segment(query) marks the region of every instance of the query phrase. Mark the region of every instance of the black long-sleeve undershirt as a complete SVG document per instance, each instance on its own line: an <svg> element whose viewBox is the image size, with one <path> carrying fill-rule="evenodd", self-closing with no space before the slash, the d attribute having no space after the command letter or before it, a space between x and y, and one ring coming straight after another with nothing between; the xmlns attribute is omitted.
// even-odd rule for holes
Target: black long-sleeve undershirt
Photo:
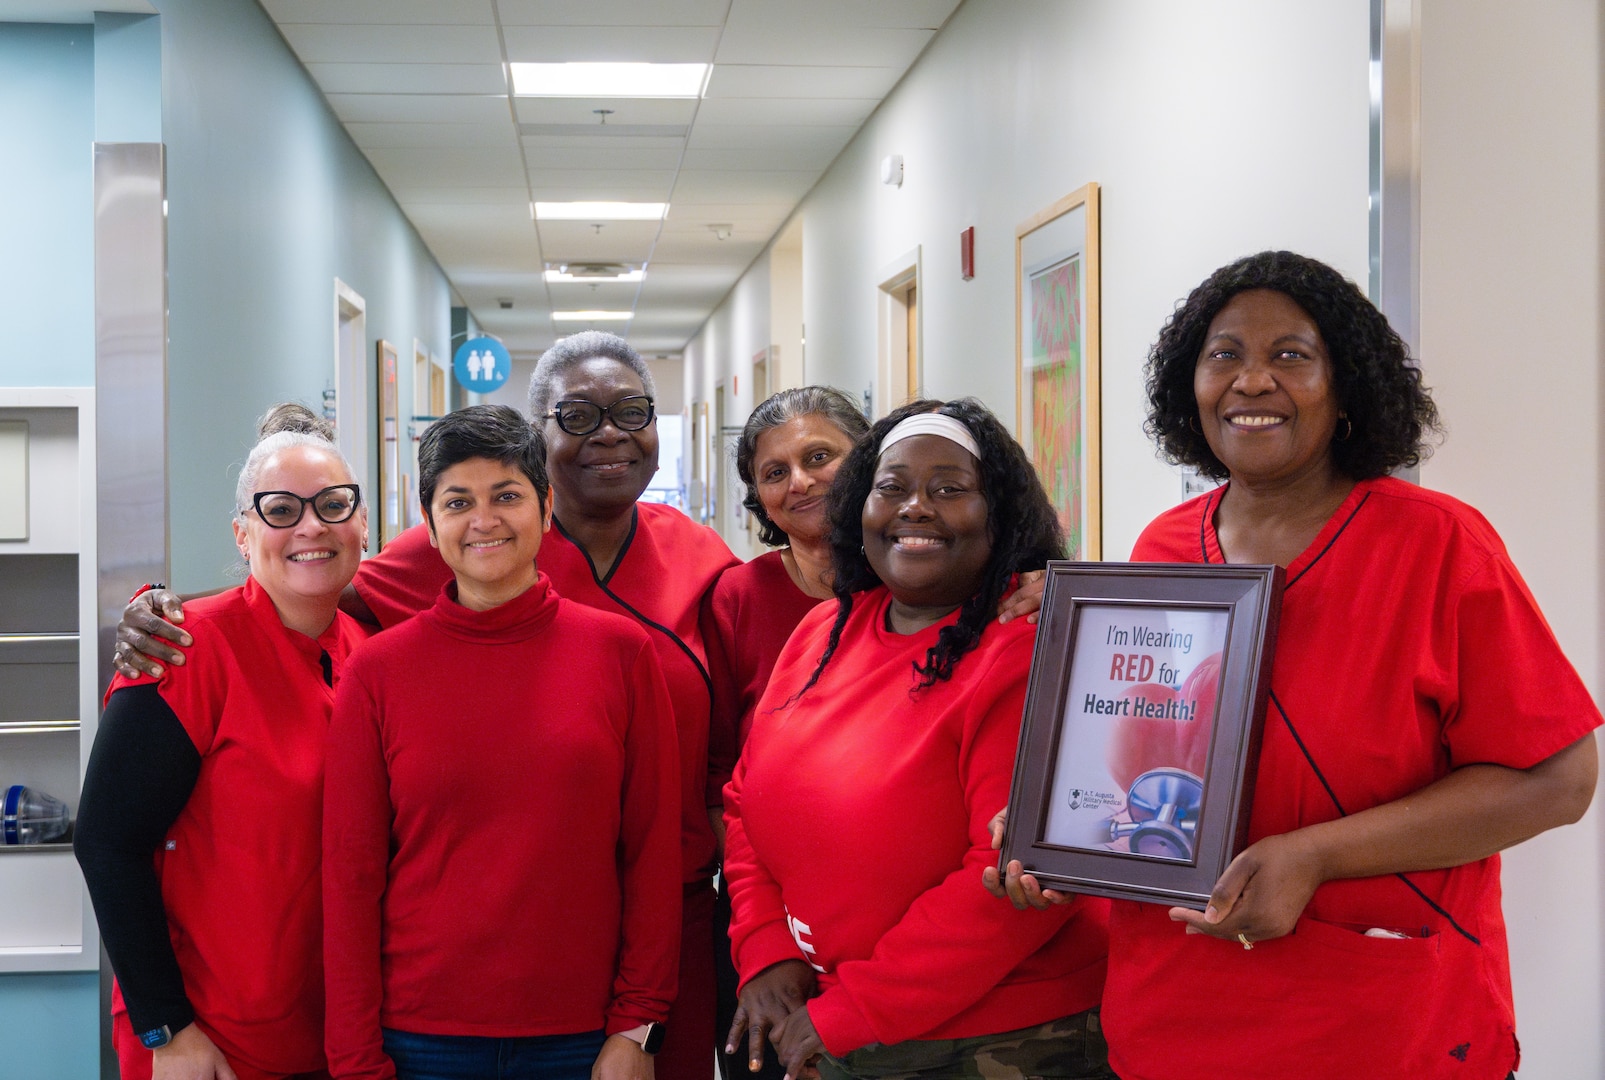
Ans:
<svg viewBox="0 0 1605 1080"><path fill-rule="evenodd" d="M153 858L190 797L199 777L201 758L184 727L153 684L121 688L112 695L103 714L87 770L75 830L74 851L85 878L107 952L119 983L134 1031L143 1032L166 1025L175 1032L193 1021L194 1013L171 942L164 904Z"/></svg>

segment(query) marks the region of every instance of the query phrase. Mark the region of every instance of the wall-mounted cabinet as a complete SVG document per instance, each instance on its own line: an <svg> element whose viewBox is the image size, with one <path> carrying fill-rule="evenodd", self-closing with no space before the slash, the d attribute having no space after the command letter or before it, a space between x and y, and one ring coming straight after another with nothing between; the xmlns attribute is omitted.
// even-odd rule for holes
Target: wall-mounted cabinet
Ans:
<svg viewBox="0 0 1605 1080"><path fill-rule="evenodd" d="M96 617L96 516L94 390L87 388L0 388L0 428L7 436L0 445L0 499L14 511L21 502L27 513L9 515L0 537L0 789L20 783L65 801L74 817L98 713ZM0 972L90 970L98 968L98 939L93 916L69 843L0 848Z"/></svg>

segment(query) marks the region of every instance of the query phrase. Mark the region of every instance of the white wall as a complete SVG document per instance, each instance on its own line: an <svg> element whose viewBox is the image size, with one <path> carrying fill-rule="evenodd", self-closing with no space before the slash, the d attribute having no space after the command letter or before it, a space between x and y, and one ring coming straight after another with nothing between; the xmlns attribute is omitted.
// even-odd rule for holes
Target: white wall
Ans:
<svg viewBox="0 0 1605 1080"><path fill-rule="evenodd" d="M1424 485L1450 492L1479 508L1499 530L1566 650L1599 699L1601 668L1602 542L1601 229L1601 28L1599 7L1588 0L1532 0L1516 6L1493 0L1424 0L1422 13L1421 352L1424 372L1449 428L1447 442L1421 470ZM1605 911L1605 834L1598 805L1580 825L1550 833L1507 854L1504 879L1525 1077L1589 1080L1605 1075L1605 951L1601 913Z"/></svg>
<svg viewBox="0 0 1605 1080"><path fill-rule="evenodd" d="M924 388L935 397L980 396L1007 422L1015 420L1013 236L1019 222L1090 180L1102 184L1104 543L1106 552L1123 556L1144 524L1179 495L1179 481L1142 434L1141 368L1148 347L1173 306L1212 269L1241 255L1270 246L1293 248L1328 261L1362 282L1367 268L1367 7L1356 0L1222 0L1181 5L1153 0L969 0L802 204L806 379L859 393L874 380L877 287L883 267L918 245L921 249ZM759 344L723 347L734 324L763 321L768 312L742 312L767 300L742 282L687 350L689 379L697 386L724 377L732 360L746 363ZM976 277L959 279L959 233L976 227ZM905 183L896 189L879 183L879 160L892 152L905 157Z"/></svg>

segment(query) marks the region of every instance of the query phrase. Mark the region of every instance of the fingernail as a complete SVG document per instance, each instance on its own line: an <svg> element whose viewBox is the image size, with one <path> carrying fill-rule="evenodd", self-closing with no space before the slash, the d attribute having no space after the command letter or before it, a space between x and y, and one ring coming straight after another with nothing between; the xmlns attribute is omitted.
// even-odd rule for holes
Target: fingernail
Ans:
<svg viewBox="0 0 1605 1080"><path fill-rule="evenodd" d="M1205 919L1211 922L1217 922L1220 916L1216 908L1212 905L1207 905L1204 914Z"/></svg>
<svg viewBox="0 0 1605 1080"><path fill-rule="evenodd" d="M152 676L158 678L162 676L163 670L160 665L152 665Z"/></svg>

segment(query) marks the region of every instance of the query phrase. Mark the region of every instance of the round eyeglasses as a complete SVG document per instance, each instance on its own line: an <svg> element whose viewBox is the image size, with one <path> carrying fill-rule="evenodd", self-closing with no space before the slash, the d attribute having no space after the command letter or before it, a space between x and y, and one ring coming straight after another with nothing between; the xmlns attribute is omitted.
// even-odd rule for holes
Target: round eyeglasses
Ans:
<svg viewBox="0 0 1605 1080"><path fill-rule="evenodd" d="M358 484L328 486L307 498L288 491L263 491L255 493L253 503L256 513L267 526L274 528L292 528L301 521L306 507L311 506L317 518L327 524L338 524L351 519L362 501Z"/></svg>
<svg viewBox="0 0 1605 1080"><path fill-rule="evenodd" d="M623 397L606 407L581 399L557 401L547 416L555 421L564 432L577 436L587 435L598 429L606 417L620 431L636 431L644 429L652 422L655 413L653 398L642 395Z"/></svg>

